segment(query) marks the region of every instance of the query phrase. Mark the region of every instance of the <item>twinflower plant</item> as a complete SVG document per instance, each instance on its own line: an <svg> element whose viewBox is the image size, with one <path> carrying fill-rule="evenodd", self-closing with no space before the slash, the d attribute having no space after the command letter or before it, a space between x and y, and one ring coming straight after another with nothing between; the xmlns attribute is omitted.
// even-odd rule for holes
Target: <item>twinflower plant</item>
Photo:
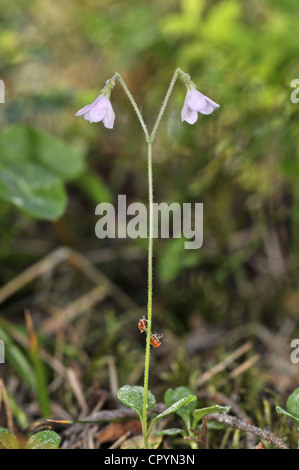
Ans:
<svg viewBox="0 0 299 470"><path fill-rule="evenodd" d="M147 305L147 316L142 323L143 330L146 334L144 381L143 387L126 385L119 390L118 395L119 400L128 406L136 410L141 420L144 443L144 448L149 448L148 440L152 429L157 420L183 407L196 400L196 396L191 394L180 399L153 419L149 425L147 421L147 413L156 403L155 397L149 390L150 352L151 345L155 348L161 345L161 336L152 332L153 274L153 240L154 236L153 199L153 185L152 154L153 146L159 126L178 77L180 77L187 88L187 92L181 114L181 120L193 125L198 119L198 113L205 115L211 114L219 105L198 91L195 84L191 81L190 76L178 68L175 72L171 80L163 102L152 130L149 132L139 108L121 75L117 72L108 81L94 102L77 111L76 116L82 116L90 122L102 122L106 128L113 129L115 116L110 100L112 90L117 81L122 87L136 113L143 131L147 148L148 178L149 205L148 216L148 282Z"/></svg>

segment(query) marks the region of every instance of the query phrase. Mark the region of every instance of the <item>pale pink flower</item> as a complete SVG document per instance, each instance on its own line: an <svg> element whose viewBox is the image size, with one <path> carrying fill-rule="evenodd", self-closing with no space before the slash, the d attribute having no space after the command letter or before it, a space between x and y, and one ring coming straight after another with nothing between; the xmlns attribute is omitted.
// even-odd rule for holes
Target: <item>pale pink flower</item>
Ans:
<svg viewBox="0 0 299 470"><path fill-rule="evenodd" d="M198 118L198 113L207 115L213 113L214 109L219 107L219 105L201 93L194 87L190 88L192 89L188 89L185 99L183 107L181 111L181 120L186 121L190 124L194 124Z"/></svg>
<svg viewBox="0 0 299 470"><path fill-rule="evenodd" d="M108 96L103 96L105 95L100 94L92 103L84 107L77 112L74 116L79 116L83 115L85 120L87 120L92 123L93 122L98 122L103 121L104 126L107 128L112 129L114 124L115 116L111 103Z"/></svg>

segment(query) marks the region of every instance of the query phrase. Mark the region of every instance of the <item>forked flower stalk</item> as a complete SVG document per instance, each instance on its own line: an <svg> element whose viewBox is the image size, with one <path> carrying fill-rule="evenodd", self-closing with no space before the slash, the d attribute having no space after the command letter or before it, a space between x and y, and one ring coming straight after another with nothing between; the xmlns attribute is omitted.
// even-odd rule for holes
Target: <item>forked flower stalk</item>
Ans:
<svg viewBox="0 0 299 470"><path fill-rule="evenodd" d="M147 417L148 387L149 381L150 359L150 350L151 342L155 347L160 344L159 340L159 336L152 334L152 314L153 292L153 247L154 229L153 224L154 220L153 215L153 181L152 158L152 149L157 133L160 124L177 79L179 75L185 84L187 89L187 93L181 115L182 121L186 121L190 124L195 123L198 117L198 113L205 114L211 114L219 105L207 97L196 90L196 86L191 80L188 74L184 73L180 68L177 68L171 80L161 107L150 135L141 113L135 101L124 80L117 71L112 78L107 81L105 86L95 101L81 109L75 115L82 116L91 122L96 122L103 121L104 126L108 128L113 128L115 115L110 102L110 97L111 91L117 80L124 90L138 118L144 134L147 145L148 185L149 208L148 215L148 279L147 302L147 317L142 324L147 326L141 331L146 331L146 337L143 398L143 409L141 422L144 441L144 447L148 449L148 439L151 427L148 430Z"/></svg>

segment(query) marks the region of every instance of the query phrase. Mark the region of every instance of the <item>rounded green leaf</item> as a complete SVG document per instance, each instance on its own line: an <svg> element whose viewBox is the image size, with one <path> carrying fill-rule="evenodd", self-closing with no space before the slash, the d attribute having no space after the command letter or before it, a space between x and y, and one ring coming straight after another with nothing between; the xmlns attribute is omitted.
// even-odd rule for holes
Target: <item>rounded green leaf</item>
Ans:
<svg viewBox="0 0 299 470"><path fill-rule="evenodd" d="M17 161L21 166L25 160L38 164L45 169L49 170L63 181L67 181L76 177L81 173L84 168L84 161L80 153L77 153L69 144L54 136L26 126L18 124L7 128L0 136L0 152L1 158Z"/></svg>
<svg viewBox="0 0 299 470"><path fill-rule="evenodd" d="M292 415L299 419L299 388L296 388L288 398L287 400L286 407L288 412Z"/></svg>
<svg viewBox="0 0 299 470"><path fill-rule="evenodd" d="M0 428L0 441L6 449L19 449L19 445L18 441L16 437L12 432L5 428L1 427Z"/></svg>
<svg viewBox="0 0 299 470"><path fill-rule="evenodd" d="M164 411L156 416L152 421L150 425L148 430L148 434L149 434L153 426L157 421L158 420L174 412L178 413L179 415L179 410L183 409L183 407L188 407L189 403L197 401L197 397L194 395L190 395L181 399L174 403L168 408Z"/></svg>
<svg viewBox="0 0 299 470"><path fill-rule="evenodd" d="M56 432L48 430L46 430L38 433L32 436L31 436L26 445L26 449L55 449L59 447L61 439L59 435Z"/></svg>
<svg viewBox="0 0 299 470"><path fill-rule="evenodd" d="M125 385L119 389L117 393L119 400L127 406L136 410L140 417L142 417L143 411L144 389L142 386L133 386ZM148 390L147 401L147 411L151 409L156 403L156 400L153 394Z"/></svg>
<svg viewBox="0 0 299 470"><path fill-rule="evenodd" d="M0 136L0 198L12 204L20 210L36 218L47 220L56 220L64 213L67 201L64 182L77 177L84 168L84 163L81 155L76 152L73 148L62 140L34 129L21 125L17 125L7 128Z"/></svg>
<svg viewBox="0 0 299 470"><path fill-rule="evenodd" d="M278 406L276 406L276 409L277 413L282 414L286 416L291 419L297 424L299 430L299 418L298 418L285 410L282 408Z"/></svg>
<svg viewBox="0 0 299 470"><path fill-rule="evenodd" d="M155 420L162 418L174 412L179 412L177 411L183 407L189 406L188 405L188 404L197 400L197 397L194 395L189 395L179 400L171 405L171 406L155 417Z"/></svg>
<svg viewBox="0 0 299 470"><path fill-rule="evenodd" d="M62 182L52 173L44 169L40 166L26 161L21 165L14 161L0 160L0 197L16 206L20 210L38 218L49 220L57 220L63 213L66 206L66 196Z"/></svg>
<svg viewBox="0 0 299 470"><path fill-rule="evenodd" d="M170 407L178 402L183 399L191 396L194 397L193 393L186 387L182 386L175 389L169 389L165 392L164 399L165 404ZM195 399L190 402L186 405L188 406L182 405L175 410L174 410L184 421L189 428L190 424L190 417L197 405L196 396Z"/></svg>

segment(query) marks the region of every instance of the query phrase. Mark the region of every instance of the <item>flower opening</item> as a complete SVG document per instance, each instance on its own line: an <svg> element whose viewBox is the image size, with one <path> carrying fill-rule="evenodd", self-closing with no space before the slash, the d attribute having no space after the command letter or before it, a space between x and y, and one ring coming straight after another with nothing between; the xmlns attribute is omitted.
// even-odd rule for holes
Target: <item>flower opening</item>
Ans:
<svg viewBox="0 0 299 470"><path fill-rule="evenodd" d="M114 125L115 115L109 97L102 94L100 94L92 103L84 107L77 112L74 116L83 116L86 121L87 119L90 123L103 121L104 126L107 128L112 129Z"/></svg>
<svg viewBox="0 0 299 470"><path fill-rule="evenodd" d="M212 100L198 91L193 85L187 92L182 110L181 111L181 118L182 122L186 121L190 124L194 124L198 118L198 113L207 115L212 113L215 109L220 107L220 105L216 103Z"/></svg>

